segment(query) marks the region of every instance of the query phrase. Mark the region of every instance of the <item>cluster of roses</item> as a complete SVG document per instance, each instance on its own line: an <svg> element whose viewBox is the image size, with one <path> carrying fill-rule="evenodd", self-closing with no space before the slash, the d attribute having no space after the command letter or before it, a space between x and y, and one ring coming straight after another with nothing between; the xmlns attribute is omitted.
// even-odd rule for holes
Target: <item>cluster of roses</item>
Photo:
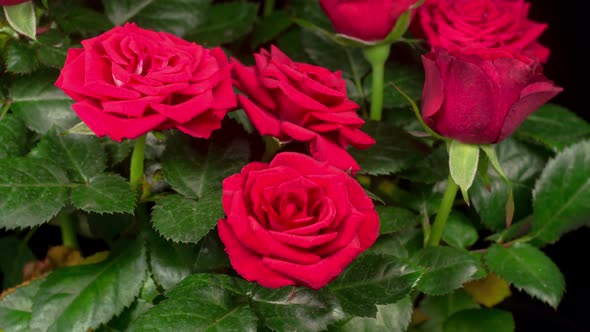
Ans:
<svg viewBox="0 0 590 332"><path fill-rule="evenodd" d="M480 144L498 143L513 133L528 116L562 90L543 75L541 63L546 63L550 52L537 41L548 25L528 20L530 5L523 0L426 0L423 5L414 10L411 29L414 34L427 40L433 50L422 58L426 76L422 100L422 115L427 125L443 136L467 143ZM367 41L378 41L384 39L394 27L399 16L416 4L417 0L385 0L355 1L319 0L338 32Z"/></svg>
<svg viewBox="0 0 590 332"><path fill-rule="evenodd" d="M83 48L70 50L56 85L74 99L73 109L97 136L107 136L116 141L136 138L153 130L176 129L198 138L208 138L220 125L227 112L242 107L260 134L274 137L283 142L295 141L305 143L312 157L297 153L279 153L269 164L256 162L246 165L241 172L224 179L222 204L227 217L219 221L218 231L235 270L245 278L268 287L304 285L317 290L334 279L358 254L371 246L378 236L379 219L371 200L360 186L347 172L359 170L359 166L346 151L347 146L364 149L376 142L359 129L365 123L356 113L358 106L347 97L346 85L339 72L294 61L275 47L254 55L255 66L246 66L228 58L220 48L208 49L166 33L142 29L133 24L127 24L82 42ZM539 61L546 59L548 53L534 41L545 27L526 20L528 5L522 1L486 0L432 0L419 10L418 19L427 38L437 49L423 57L426 76L423 103L423 115L427 123L440 134L470 143L494 143L511 134L526 116L561 90L541 75ZM320 0L338 32L367 40L380 40L389 33L399 15L410 8L415 1L352 1ZM243 93L235 97L234 86Z"/></svg>

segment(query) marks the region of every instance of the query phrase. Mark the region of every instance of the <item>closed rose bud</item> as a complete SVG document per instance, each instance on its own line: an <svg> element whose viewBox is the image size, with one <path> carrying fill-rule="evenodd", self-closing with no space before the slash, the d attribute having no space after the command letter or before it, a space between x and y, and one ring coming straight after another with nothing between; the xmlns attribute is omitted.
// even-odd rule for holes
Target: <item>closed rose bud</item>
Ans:
<svg viewBox="0 0 590 332"><path fill-rule="evenodd" d="M384 39L393 29L400 15L409 9L418 0L320 0L320 4L332 23L335 30L340 33L349 36L366 41L376 41Z"/></svg>
<svg viewBox="0 0 590 332"><path fill-rule="evenodd" d="M538 61L505 49L472 49L461 52L448 52L444 50L436 50L422 57L426 76L422 100L422 117L430 127L441 135L467 143L478 144L498 143L512 134L528 116L563 90L542 74L542 68Z"/></svg>

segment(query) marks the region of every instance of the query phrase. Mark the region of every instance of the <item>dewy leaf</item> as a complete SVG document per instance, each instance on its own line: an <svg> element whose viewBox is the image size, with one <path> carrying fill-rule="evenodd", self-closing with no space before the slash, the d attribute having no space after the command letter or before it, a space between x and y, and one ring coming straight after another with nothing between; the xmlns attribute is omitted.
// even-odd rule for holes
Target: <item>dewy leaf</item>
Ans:
<svg viewBox="0 0 590 332"><path fill-rule="evenodd" d="M21 156L26 154L27 143L28 139L28 132L22 121L21 121L12 114L6 114L0 121L0 158L13 157Z"/></svg>
<svg viewBox="0 0 590 332"><path fill-rule="evenodd" d="M370 254L364 254L353 261L345 271L327 287L337 296L343 308L346 312L356 316L375 317L376 309L375 304L387 304L396 302L406 296L414 287L424 272L422 268L406 263L394 256Z"/></svg>
<svg viewBox="0 0 590 332"><path fill-rule="evenodd" d="M181 281L187 276L192 273L217 272L230 268L229 261L223 245L220 241L215 231L212 231L197 244L177 244L166 240L154 232L150 232L148 239L148 245L150 252L149 260L152 274L155 281L166 290L170 289Z"/></svg>
<svg viewBox="0 0 590 332"><path fill-rule="evenodd" d="M36 21L34 5L32 0L15 5L7 6L3 6L5 16L8 22L13 29L22 34L32 39L35 39L36 27Z"/></svg>
<svg viewBox="0 0 590 332"><path fill-rule="evenodd" d="M469 204L468 190L471 186L475 178L479 159L479 146L460 142L456 140L453 140L450 145L449 154L449 163L450 173L454 181L460 188L462 192L464 200Z"/></svg>
<svg viewBox="0 0 590 332"><path fill-rule="evenodd" d="M546 146L556 151L561 151L567 146L575 143L590 136L590 124L580 118L574 113L563 107L553 104L546 104L540 108L534 113L528 117L526 121L520 126L515 136L541 143Z"/></svg>
<svg viewBox="0 0 590 332"><path fill-rule="evenodd" d="M212 0L102 0L105 8L105 13L114 25L121 25L126 22L134 22L144 28L170 32L181 37L185 36L188 32L201 24L206 18L208 8Z"/></svg>
<svg viewBox="0 0 590 332"><path fill-rule="evenodd" d="M453 211L449 216L442 235L442 240L452 246L459 248L466 248L476 243L478 239L478 234L477 230L471 221L466 217L463 214Z"/></svg>
<svg viewBox="0 0 590 332"><path fill-rule="evenodd" d="M548 162L535 186L534 194L533 236L545 243L555 242L563 234L584 224L589 224L590 212L590 140L577 143L567 148L560 153L552 160Z"/></svg>
<svg viewBox="0 0 590 332"><path fill-rule="evenodd" d="M224 216L223 209L221 203L221 193L206 194L198 201L178 195L170 195L160 200L153 209L152 214L152 222L155 229L167 239L177 242L184 242L197 243L217 224L218 220Z"/></svg>
<svg viewBox="0 0 590 332"><path fill-rule="evenodd" d="M249 33L252 29L257 16L258 5L246 2L230 2L212 5L207 12L205 20L195 29L191 30L188 34L187 39L196 41L200 44L210 47L232 42Z"/></svg>
<svg viewBox="0 0 590 332"><path fill-rule="evenodd" d="M407 168L415 162L424 157L428 148L424 144L408 134L404 130L386 122L382 122L370 121L362 127L362 130L375 139L377 144L366 150L350 149L349 152L359 164L361 168L361 173L372 175L385 175L397 173Z"/></svg>
<svg viewBox="0 0 590 332"><path fill-rule="evenodd" d="M515 210L514 220L519 220L531 214L532 210L532 191L535 180L539 175L546 161L545 157L536 150L512 138L508 138L496 146L498 160L508 178L512 184L515 206L519 208ZM508 192L504 180L490 167L489 173L490 183L489 190L480 179L476 178L470 191L472 202L480 217L483 224L491 230L498 231L506 228L506 203L508 199Z"/></svg>
<svg viewBox="0 0 590 332"><path fill-rule="evenodd" d="M55 125L63 129L70 128L80 121L71 107L73 101L53 84L59 75L56 71L50 70L43 71L39 71L27 76L20 76L15 79L10 90L10 97L12 101L11 107L14 113L24 121L27 127L39 133L44 133Z"/></svg>
<svg viewBox="0 0 590 332"><path fill-rule="evenodd" d="M69 182L64 171L59 168L52 162L47 160L30 158L6 158L0 160L0 207L0 228L6 228L10 229L34 226L46 222L58 213L68 200Z"/></svg>
<svg viewBox="0 0 590 332"><path fill-rule="evenodd" d="M344 312L332 294L325 291L315 291L305 288L284 287L277 289L272 289L256 286L252 292L251 304L253 308L259 316L264 318L265 325L273 331L298 331L307 332L324 331L328 325L345 318Z"/></svg>
<svg viewBox="0 0 590 332"><path fill-rule="evenodd" d="M509 248L505 248L496 244L489 248L485 256L485 260L490 270L502 278L511 283L517 288L523 290L532 296L537 298L547 303L556 309L565 290L565 283L564 278L559 269L542 251L528 244L517 244Z"/></svg>
<svg viewBox="0 0 590 332"><path fill-rule="evenodd" d="M26 263L36 260L31 250L25 242L13 236L3 236L0 240L0 270L3 275L3 282L0 286L1 289L6 289L15 286L23 281L23 268Z"/></svg>
<svg viewBox="0 0 590 332"><path fill-rule="evenodd" d="M102 147L96 137L92 137L79 135L60 135L52 130L45 134L36 148L32 151L32 156L51 160L67 171L72 181L79 182L88 182L91 178L105 170L106 166L106 155Z"/></svg>
<svg viewBox="0 0 590 332"><path fill-rule="evenodd" d="M406 331L412 319L413 306L410 297L408 296L395 303L384 305L377 305L377 313L375 318L354 317L344 325L333 330L337 332L402 332Z"/></svg>
<svg viewBox="0 0 590 332"><path fill-rule="evenodd" d="M422 249L413 256L412 261L418 265L426 268L426 272L418 284L418 289L426 294L435 295L443 295L461 287L466 282L484 277L486 274L480 261L467 251L449 247L432 247Z"/></svg>
<svg viewBox="0 0 590 332"><path fill-rule="evenodd" d="M257 331L257 317L249 306L246 292L251 285L244 281L224 275L202 274L196 274L187 277L179 284L167 293L167 298L136 319L126 331L131 332L139 331L143 332L172 331L228 331L253 332Z"/></svg>
<svg viewBox="0 0 590 332"><path fill-rule="evenodd" d="M377 205L376 208L379 215L380 223L380 229L379 231L381 235L385 234L394 233L415 226L419 223L419 216L415 214L409 210L403 208L392 206L383 206Z"/></svg>
<svg viewBox="0 0 590 332"><path fill-rule="evenodd" d="M456 313L447 320L444 325L444 332L513 332L515 329L515 323L511 313L509 312L497 309L468 309Z"/></svg>
<svg viewBox="0 0 590 332"><path fill-rule="evenodd" d="M78 208L87 212L106 213L127 213L132 214L135 206L135 193L127 181L119 175L113 174L99 174L92 178L88 182L73 189L71 196L72 203Z"/></svg>
<svg viewBox="0 0 590 332"><path fill-rule="evenodd" d="M85 331L96 328L122 312L124 308L132 304L142 288L147 272L146 251L142 241L136 241L117 255L99 264L85 265L64 268L56 270L49 275L34 298L33 313L30 327L34 331L38 330L51 332L72 331Z"/></svg>
<svg viewBox="0 0 590 332"><path fill-rule="evenodd" d="M37 279L22 285L13 290L7 291L0 300L0 330L11 332L26 332L30 331L29 325L31 318L33 302L33 298L38 291L40 286L45 281L41 279Z"/></svg>

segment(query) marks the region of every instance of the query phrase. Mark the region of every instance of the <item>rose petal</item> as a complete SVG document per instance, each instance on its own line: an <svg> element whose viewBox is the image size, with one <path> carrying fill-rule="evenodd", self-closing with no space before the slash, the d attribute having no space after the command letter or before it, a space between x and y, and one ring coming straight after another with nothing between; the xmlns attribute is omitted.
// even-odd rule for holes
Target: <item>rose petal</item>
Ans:
<svg viewBox="0 0 590 332"><path fill-rule="evenodd" d="M269 231L272 236L278 240L286 244L302 248L309 248L321 245L333 240L339 235L335 232L325 234L317 235L296 235L288 233Z"/></svg>

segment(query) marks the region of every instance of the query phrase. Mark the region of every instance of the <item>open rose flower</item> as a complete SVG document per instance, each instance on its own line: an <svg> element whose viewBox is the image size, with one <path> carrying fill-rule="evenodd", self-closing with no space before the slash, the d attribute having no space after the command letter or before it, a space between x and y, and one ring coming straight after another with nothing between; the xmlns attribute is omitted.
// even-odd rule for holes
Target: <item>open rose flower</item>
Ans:
<svg viewBox="0 0 590 332"><path fill-rule="evenodd" d="M335 30L340 33L349 36L366 41L378 41L384 39L393 29L400 15L409 9L418 0L320 0L320 5L329 18Z"/></svg>
<svg viewBox="0 0 590 332"><path fill-rule="evenodd" d="M422 101L422 116L429 126L440 134L466 143L481 144L497 143L511 135L529 115L563 90L542 74L542 66L536 61L507 49L473 49L460 52L448 52L444 50L437 50L422 57L426 75Z"/></svg>
<svg viewBox="0 0 590 332"><path fill-rule="evenodd" d="M359 166L346 150L348 145L364 150L376 142L359 128L365 123L357 114L358 105L347 98L346 84L339 72L334 73L324 68L303 63L294 62L277 48L272 46L270 53L263 49L260 54L255 54L256 66L248 67L236 62L234 66L234 84L247 96L239 95L238 100L253 124L262 135L274 136L282 141L294 140L308 143L311 154L320 161L327 161L333 165L344 170L360 170Z"/></svg>
<svg viewBox="0 0 590 332"><path fill-rule="evenodd" d="M65 65L55 84L76 101L72 108L97 136L107 136L116 141L135 138L153 130L176 128L195 137L206 138L221 125L221 121L229 109L237 105L231 82L231 66L222 50L218 48L210 50L167 33L142 29L133 24L127 24L122 27L117 27L97 37L82 41L83 48L69 50Z"/></svg>
<svg viewBox="0 0 590 332"><path fill-rule="evenodd" d="M486 48L507 47L519 51L523 51L527 56L536 58L542 63L546 62L549 55L549 50L541 45L537 40L547 28L547 24L538 23L528 19L530 4L522 0L428 0L417 11L418 18L414 27L415 32L424 36L433 47L440 47L450 50L465 48Z"/></svg>
<svg viewBox="0 0 590 332"><path fill-rule="evenodd" d="M245 166L240 173L229 177L223 181L223 205L227 218L219 221L218 230L234 269L247 280L257 282L266 287L276 288L291 285L303 285L317 290L338 276L357 255L371 246L377 238L379 230L379 220L371 200L357 182L346 173L326 163L319 162L303 154L285 152L277 155L270 164L256 162Z"/></svg>

